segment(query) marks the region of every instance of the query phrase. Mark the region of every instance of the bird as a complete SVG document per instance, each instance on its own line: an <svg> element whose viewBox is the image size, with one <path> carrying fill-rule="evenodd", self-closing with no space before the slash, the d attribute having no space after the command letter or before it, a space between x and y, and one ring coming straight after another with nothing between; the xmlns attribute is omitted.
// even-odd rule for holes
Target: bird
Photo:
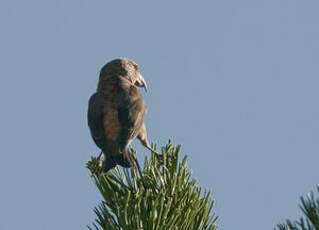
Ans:
<svg viewBox="0 0 319 230"><path fill-rule="evenodd" d="M147 112L146 104L140 92L136 87L143 87L147 93L148 88L145 80L141 74L139 67L134 61L127 58L118 58L106 63L102 68L100 72L98 84L96 92L89 99L87 116L89 129L94 142L102 150L97 160L104 154L104 161L102 165L102 173L106 173L117 165L127 168L134 167L134 160L130 153L130 146L133 140L137 138L143 146L152 151L160 162L163 160L162 155L153 150L148 141L146 126L144 119Z"/></svg>

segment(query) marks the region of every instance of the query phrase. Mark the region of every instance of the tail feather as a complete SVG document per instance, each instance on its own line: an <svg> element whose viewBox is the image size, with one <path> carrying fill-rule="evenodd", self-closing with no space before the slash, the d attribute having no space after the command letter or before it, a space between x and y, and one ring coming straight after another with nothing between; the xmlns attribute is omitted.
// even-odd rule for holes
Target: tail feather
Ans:
<svg viewBox="0 0 319 230"><path fill-rule="evenodd" d="M128 149L128 148L123 149L125 150L120 151L120 153L113 157L116 163L121 166L126 168L130 168L134 166L134 159L132 155L130 153Z"/></svg>

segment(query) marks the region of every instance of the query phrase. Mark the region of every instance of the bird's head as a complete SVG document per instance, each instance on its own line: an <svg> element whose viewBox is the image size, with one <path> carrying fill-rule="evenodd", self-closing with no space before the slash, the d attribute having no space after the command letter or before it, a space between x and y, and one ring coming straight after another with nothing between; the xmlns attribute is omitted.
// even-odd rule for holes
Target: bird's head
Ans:
<svg viewBox="0 0 319 230"><path fill-rule="evenodd" d="M120 58L122 59L116 59L106 64L102 69L100 75L100 81L104 79L101 78L107 78L111 76L120 76L125 78L129 81L134 85L139 87L143 87L147 92L147 84L140 72L138 65L133 61L129 59L125 58Z"/></svg>

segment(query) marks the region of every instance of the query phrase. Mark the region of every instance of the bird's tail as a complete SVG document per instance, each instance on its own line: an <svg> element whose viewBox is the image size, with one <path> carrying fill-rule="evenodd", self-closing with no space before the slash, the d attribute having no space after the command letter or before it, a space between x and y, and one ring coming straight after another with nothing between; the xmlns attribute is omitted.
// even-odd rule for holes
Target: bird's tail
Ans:
<svg viewBox="0 0 319 230"><path fill-rule="evenodd" d="M115 156L113 156L114 159L117 164L121 166L126 168L130 168L136 165L134 163L135 161L133 155L132 155L127 147L121 151Z"/></svg>

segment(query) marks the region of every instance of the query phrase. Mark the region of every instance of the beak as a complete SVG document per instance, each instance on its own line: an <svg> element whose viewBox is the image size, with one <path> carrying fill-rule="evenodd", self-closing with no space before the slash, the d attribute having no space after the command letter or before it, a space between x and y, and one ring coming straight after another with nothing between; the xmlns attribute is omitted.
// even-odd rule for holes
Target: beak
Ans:
<svg viewBox="0 0 319 230"><path fill-rule="evenodd" d="M135 85L139 87L143 87L147 93L147 84L142 75L139 73L138 76L137 81L136 79Z"/></svg>

